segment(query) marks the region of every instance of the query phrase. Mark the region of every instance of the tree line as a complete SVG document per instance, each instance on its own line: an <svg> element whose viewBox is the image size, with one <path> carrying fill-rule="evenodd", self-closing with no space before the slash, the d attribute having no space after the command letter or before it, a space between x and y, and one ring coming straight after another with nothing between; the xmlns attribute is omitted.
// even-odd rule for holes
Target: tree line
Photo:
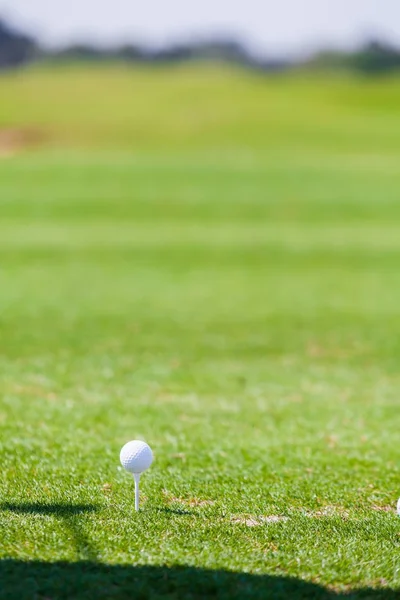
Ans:
<svg viewBox="0 0 400 600"><path fill-rule="evenodd" d="M158 50L145 48L134 44L126 44L110 49L106 49L87 44L75 44L61 49L51 50L44 49L34 37L16 30L0 18L0 69L10 69L20 67L38 61L51 61L57 63L76 61L121 61L133 63L164 64L200 60L217 60L267 72L278 72L296 68L315 68L329 70L351 70L369 75L389 73L400 70L400 49L382 42L371 41L355 52L320 52L305 61L270 60L258 58L248 52L242 44L229 40L211 40L207 42L174 45Z"/></svg>

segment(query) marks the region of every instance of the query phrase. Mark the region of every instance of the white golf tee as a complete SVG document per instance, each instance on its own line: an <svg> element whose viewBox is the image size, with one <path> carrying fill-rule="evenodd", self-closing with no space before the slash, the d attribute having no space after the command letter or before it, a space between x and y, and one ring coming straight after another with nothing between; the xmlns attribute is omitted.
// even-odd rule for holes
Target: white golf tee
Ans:
<svg viewBox="0 0 400 600"><path fill-rule="evenodd" d="M140 495L139 488L140 477L142 475L139 473L134 473L133 475L135 482L135 510L138 511L139 511L139 499Z"/></svg>

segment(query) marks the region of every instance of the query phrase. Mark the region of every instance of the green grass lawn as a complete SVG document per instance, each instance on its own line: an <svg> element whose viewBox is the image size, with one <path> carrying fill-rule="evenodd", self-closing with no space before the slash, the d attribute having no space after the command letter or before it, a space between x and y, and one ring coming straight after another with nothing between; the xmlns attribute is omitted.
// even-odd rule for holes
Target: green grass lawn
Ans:
<svg viewBox="0 0 400 600"><path fill-rule="evenodd" d="M400 491L400 194L400 79L374 81L308 76L268 78L206 66L137 72L119 68L41 68L0 77L0 129L35 130L43 144L0 159L0 599L152 598L365 599L395 600L400 594L400 522L394 510ZM119 450L126 440L143 437L154 449L155 463L142 479L142 512L134 512L132 478L119 467Z"/></svg>

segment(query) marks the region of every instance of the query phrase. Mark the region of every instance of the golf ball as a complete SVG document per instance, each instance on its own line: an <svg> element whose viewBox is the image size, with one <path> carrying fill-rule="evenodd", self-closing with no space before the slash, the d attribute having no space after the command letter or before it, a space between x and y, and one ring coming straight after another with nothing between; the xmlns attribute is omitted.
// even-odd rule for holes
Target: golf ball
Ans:
<svg viewBox="0 0 400 600"><path fill-rule="evenodd" d="M397 513L400 517L400 497L397 503Z"/></svg>
<svg viewBox="0 0 400 600"><path fill-rule="evenodd" d="M152 463L153 459L153 454L151 448L145 442L138 440L127 442L122 448L120 454L120 462L125 469L131 473L135 474L139 474L148 469Z"/></svg>

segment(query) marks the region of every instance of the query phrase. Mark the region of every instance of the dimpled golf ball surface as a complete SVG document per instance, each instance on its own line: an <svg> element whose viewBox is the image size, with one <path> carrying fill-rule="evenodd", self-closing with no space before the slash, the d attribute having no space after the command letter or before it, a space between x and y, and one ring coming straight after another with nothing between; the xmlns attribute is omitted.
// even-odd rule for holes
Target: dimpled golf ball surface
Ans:
<svg viewBox="0 0 400 600"><path fill-rule="evenodd" d="M134 440L125 444L121 450L120 455L120 460L123 467L131 473L137 474L141 473L149 468L153 460L153 454L151 448L144 441Z"/></svg>

